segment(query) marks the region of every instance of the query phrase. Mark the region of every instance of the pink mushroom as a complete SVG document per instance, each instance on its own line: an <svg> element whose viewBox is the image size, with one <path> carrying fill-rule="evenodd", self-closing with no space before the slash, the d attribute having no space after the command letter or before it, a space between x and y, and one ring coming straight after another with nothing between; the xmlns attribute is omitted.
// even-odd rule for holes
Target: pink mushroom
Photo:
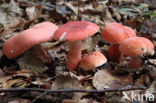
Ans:
<svg viewBox="0 0 156 103"><path fill-rule="evenodd" d="M119 49L121 53L127 56L130 56L131 58L129 63L129 67L132 68L137 68L142 66L141 63L142 61L140 57L143 55L153 55L154 53L154 47L153 43L149 40L143 37L131 37L133 38L129 38L125 40L120 43Z"/></svg>
<svg viewBox="0 0 156 103"><path fill-rule="evenodd" d="M82 40L92 35L98 31L100 27L95 24L90 22L84 21L73 21L68 23L67 23L61 26L60 27L54 34L54 38L57 40L61 40L61 41L63 40L69 42L70 42L70 48L68 54L68 60L66 64L66 68L70 70L72 70L76 69L81 59L81 40Z"/></svg>
<svg viewBox="0 0 156 103"><path fill-rule="evenodd" d="M43 22L38 24L37 24L28 29L21 32L17 34L16 34L10 38L6 41L5 42L3 45L3 51L5 55L9 58L14 58L20 55L33 46L34 46L41 43L44 42L51 40L53 37L54 33L58 28L59 27L54 24L50 22ZM40 49L44 56L46 56L46 53L41 50L41 47L39 45L35 47L39 49Z"/></svg>
<svg viewBox="0 0 156 103"><path fill-rule="evenodd" d="M88 71L100 66L106 63L107 61L106 57L99 51L95 51L93 52L92 52L88 54L87 54L83 57L82 58L80 62L80 66L83 70Z"/></svg>

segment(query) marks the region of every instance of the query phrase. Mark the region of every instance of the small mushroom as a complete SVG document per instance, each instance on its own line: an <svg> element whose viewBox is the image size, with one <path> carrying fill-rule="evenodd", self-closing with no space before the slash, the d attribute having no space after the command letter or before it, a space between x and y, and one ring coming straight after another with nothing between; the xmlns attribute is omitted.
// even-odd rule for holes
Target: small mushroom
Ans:
<svg viewBox="0 0 156 103"><path fill-rule="evenodd" d="M36 45L41 43L43 42L51 40L53 37L54 33L58 28L59 27L54 24L50 22L43 22L38 24L37 24L28 29L21 32L17 34L16 34L10 38L6 41L5 42L3 45L3 51L6 56L11 59L12 58L14 58L20 55L30 48L34 46L37 46L34 48L36 48L40 49L44 56L45 55L46 57L46 53L41 49L41 45Z"/></svg>
<svg viewBox="0 0 156 103"><path fill-rule="evenodd" d="M136 34L134 30L129 27L123 25L115 22L111 23L110 23L105 26L102 31L102 35L101 33L103 39L107 41L107 42L111 42L110 48L109 48L107 52L110 59L116 62L118 62L120 57L120 53L121 54L118 48L119 48L119 43L124 40L131 37L136 37Z"/></svg>
<svg viewBox="0 0 156 103"><path fill-rule="evenodd" d="M106 57L99 51L94 51L94 52L87 54L83 57L82 58L80 62L80 67L85 71L93 70L93 69L102 65L106 63L107 61Z"/></svg>
<svg viewBox="0 0 156 103"><path fill-rule="evenodd" d="M129 38L121 42L119 48L120 52L124 55L132 57L131 58L129 64L129 68L136 68L141 67L141 61L142 63L141 56L146 55L153 55L154 53L154 46L152 42L150 40L143 37L131 37L133 38Z"/></svg>
<svg viewBox="0 0 156 103"><path fill-rule="evenodd" d="M81 59L81 51L82 45L81 40L82 40L94 34L99 30L99 26L98 26L95 24L90 22L84 21L71 21L73 22L69 22L61 26L60 27L54 34L54 38L57 40L70 42L70 47L67 58L68 60L66 64L66 68L70 70L72 70L76 69Z"/></svg>

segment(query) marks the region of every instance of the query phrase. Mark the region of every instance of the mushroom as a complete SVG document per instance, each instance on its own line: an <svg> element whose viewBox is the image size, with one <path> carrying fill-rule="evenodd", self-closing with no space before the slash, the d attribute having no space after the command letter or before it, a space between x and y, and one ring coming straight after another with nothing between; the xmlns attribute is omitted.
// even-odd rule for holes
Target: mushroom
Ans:
<svg viewBox="0 0 156 103"><path fill-rule="evenodd" d="M133 38L129 38L121 42L119 48L120 52L124 55L132 57L131 58L129 62L129 68L136 68L141 67L141 65L142 59L141 61L141 56L146 55L146 56L149 55L153 55L154 53L154 46L152 42L148 39L143 37L131 37Z"/></svg>
<svg viewBox="0 0 156 103"><path fill-rule="evenodd" d="M99 26L98 26L95 24L90 22L84 21L71 21L73 22L69 22L65 24L64 24L61 26L59 28L54 34L54 38L57 40L70 42L70 47L67 58L68 60L66 64L66 68L70 70L72 70L76 69L81 59L81 51L82 45L81 40L82 40L94 34L99 30Z"/></svg>
<svg viewBox="0 0 156 103"><path fill-rule="evenodd" d="M5 42L3 45L3 51L6 56L11 59L12 58L14 58L20 55L33 46L35 47L33 48L37 48L40 49L42 54L46 57L46 53L41 49L41 47L40 43L51 40L53 37L54 32L58 29L58 28L59 27L54 24L50 22L43 22L38 24L37 24L28 29L21 32L17 34L16 34L10 38L6 41ZM40 45L37 45L38 44Z"/></svg>
<svg viewBox="0 0 156 103"><path fill-rule="evenodd" d="M111 23L110 23L105 26L102 31L102 35L101 33L103 39L107 41L107 42L111 42L110 48L109 48L107 52L110 59L117 62L119 61L120 55L121 54L119 50L118 51L119 45L119 43L124 40L131 37L136 37L136 34L134 30L129 27L123 25L115 22Z"/></svg>
<svg viewBox="0 0 156 103"><path fill-rule="evenodd" d="M84 71L88 71L100 66L106 63L107 61L106 57L99 51L95 51L93 52L92 52L88 54L87 54L83 57L82 58L80 62L80 66Z"/></svg>

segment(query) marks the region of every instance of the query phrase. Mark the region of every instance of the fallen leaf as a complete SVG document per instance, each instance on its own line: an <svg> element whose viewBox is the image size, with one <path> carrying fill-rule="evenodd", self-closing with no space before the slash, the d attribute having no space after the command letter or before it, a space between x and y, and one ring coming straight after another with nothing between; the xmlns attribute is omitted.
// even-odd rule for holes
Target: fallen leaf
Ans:
<svg viewBox="0 0 156 103"><path fill-rule="evenodd" d="M123 76L125 75L120 76L114 75L109 72L106 70L98 70L94 75L92 82L94 87L98 90L102 90L106 88L120 88L125 86L131 83L132 81L132 76L130 75Z"/></svg>
<svg viewBox="0 0 156 103"><path fill-rule="evenodd" d="M29 20L33 20L40 16L41 15L41 11L40 11L34 6L30 7L27 7L26 10L27 15L29 18Z"/></svg>
<svg viewBox="0 0 156 103"><path fill-rule="evenodd" d="M69 76L60 76L56 78L55 81L52 85L52 89L80 89L81 86L80 85L79 81L75 78L73 78Z"/></svg>
<svg viewBox="0 0 156 103"><path fill-rule="evenodd" d="M9 100L9 102L7 103L30 103L30 100L26 99L16 98L13 100Z"/></svg>
<svg viewBox="0 0 156 103"><path fill-rule="evenodd" d="M48 53L54 62L55 61L57 63L61 63L59 64L64 63L65 63L67 59L67 55L69 48L70 47L68 43L64 43L60 45L58 45L53 47L52 49L48 50Z"/></svg>
<svg viewBox="0 0 156 103"><path fill-rule="evenodd" d="M40 86L44 84L41 80L38 79L35 81L30 82L35 85L39 85Z"/></svg>
<svg viewBox="0 0 156 103"><path fill-rule="evenodd" d="M148 59L148 63L149 62L152 64L156 65L156 59Z"/></svg>
<svg viewBox="0 0 156 103"><path fill-rule="evenodd" d="M19 87L24 87L30 85L30 82L26 81L29 80L31 75L29 71L17 71L17 72L11 75L7 76L2 76L0 80L0 88L4 88Z"/></svg>
<svg viewBox="0 0 156 103"><path fill-rule="evenodd" d="M88 52L88 53L94 50L94 48L96 45L96 41L95 41L90 37L82 41L82 51L84 51L84 50Z"/></svg>
<svg viewBox="0 0 156 103"><path fill-rule="evenodd" d="M70 76L71 75L65 75L67 76L60 75L62 76L58 76L55 80L55 81L52 85L51 89L53 90L58 89L80 89L81 88L81 84L80 84L78 79L75 78ZM72 98L76 100L78 100L82 97L82 93L73 93L71 94L70 92L70 98ZM64 94L69 96L69 93L66 93Z"/></svg>
<svg viewBox="0 0 156 103"><path fill-rule="evenodd" d="M1 13L0 19L0 23L3 24L4 27L9 28L7 27L12 27L19 24L20 21L18 19L19 16L16 15L21 15L21 11L17 3L16 4L14 0L10 0L10 3L8 4L2 4L0 7L0 15Z"/></svg>
<svg viewBox="0 0 156 103"><path fill-rule="evenodd" d="M78 15L78 9L74 7L71 3L65 2L65 5L69 8L77 15Z"/></svg>
<svg viewBox="0 0 156 103"><path fill-rule="evenodd" d="M148 21L144 21L141 26L140 30L141 36L145 36L144 37L154 40L152 39L156 39L156 30L153 28L156 28L156 22L147 20Z"/></svg>
<svg viewBox="0 0 156 103"><path fill-rule="evenodd" d="M43 61L38 57L36 55L33 51L29 50L29 51L22 56L22 57L17 60L20 68L22 70L28 70L32 72L33 74L38 75L42 74L42 73L48 69L49 68L45 66L44 67L45 63L43 63Z"/></svg>
<svg viewBox="0 0 156 103"><path fill-rule="evenodd" d="M111 88L109 85L114 82L117 81L119 81L119 79L114 77L114 76L111 75L108 71L104 70L98 70L94 75L92 82L94 87L98 90L102 90L106 88Z"/></svg>
<svg viewBox="0 0 156 103"><path fill-rule="evenodd" d="M139 75L135 80L135 85L139 86L142 85L150 85L150 79L148 75L146 74L141 74L143 75Z"/></svg>
<svg viewBox="0 0 156 103"><path fill-rule="evenodd" d="M22 88L23 87L27 86L27 84L22 78L19 78L15 79L11 79L6 81L7 88L18 87Z"/></svg>

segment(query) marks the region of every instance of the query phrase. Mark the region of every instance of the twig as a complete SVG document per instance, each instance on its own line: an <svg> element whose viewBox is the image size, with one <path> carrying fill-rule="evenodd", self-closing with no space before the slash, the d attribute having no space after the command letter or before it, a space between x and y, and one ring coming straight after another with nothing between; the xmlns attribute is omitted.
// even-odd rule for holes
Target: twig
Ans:
<svg viewBox="0 0 156 103"><path fill-rule="evenodd" d="M43 94L44 94L44 92L42 93L38 91L31 91L29 94L29 92L21 94L23 95L18 95L18 97L27 99L32 100L37 97L39 96L42 95L40 98L37 98L36 102L40 101L39 102L41 103L43 102L46 103L60 103L60 98L55 96L50 95L52 94L41 95ZM32 101L31 100L31 102L32 102Z"/></svg>
<svg viewBox="0 0 156 103"><path fill-rule="evenodd" d="M32 91L36 91L43 92L47 91L47 93L54 93L69 92L80 92L93 93L97 93L112 92L119 92L133 90L143 90L147 89L147 88L143 86L138 86L140 87L136 86L130 86L132 87L120 88L111 89L97 90L91 90L77 89L67 89L53 90L44 89L36 88L16 88L4 89L0 89L0 92L17 92Z"/></svg>
<svg viewBox="0 0 156 103"><path fill-rule="evenodd" d="M41 97L47 94L47 91L44 92L31 101L30 103L34 103Z"/></svg>

